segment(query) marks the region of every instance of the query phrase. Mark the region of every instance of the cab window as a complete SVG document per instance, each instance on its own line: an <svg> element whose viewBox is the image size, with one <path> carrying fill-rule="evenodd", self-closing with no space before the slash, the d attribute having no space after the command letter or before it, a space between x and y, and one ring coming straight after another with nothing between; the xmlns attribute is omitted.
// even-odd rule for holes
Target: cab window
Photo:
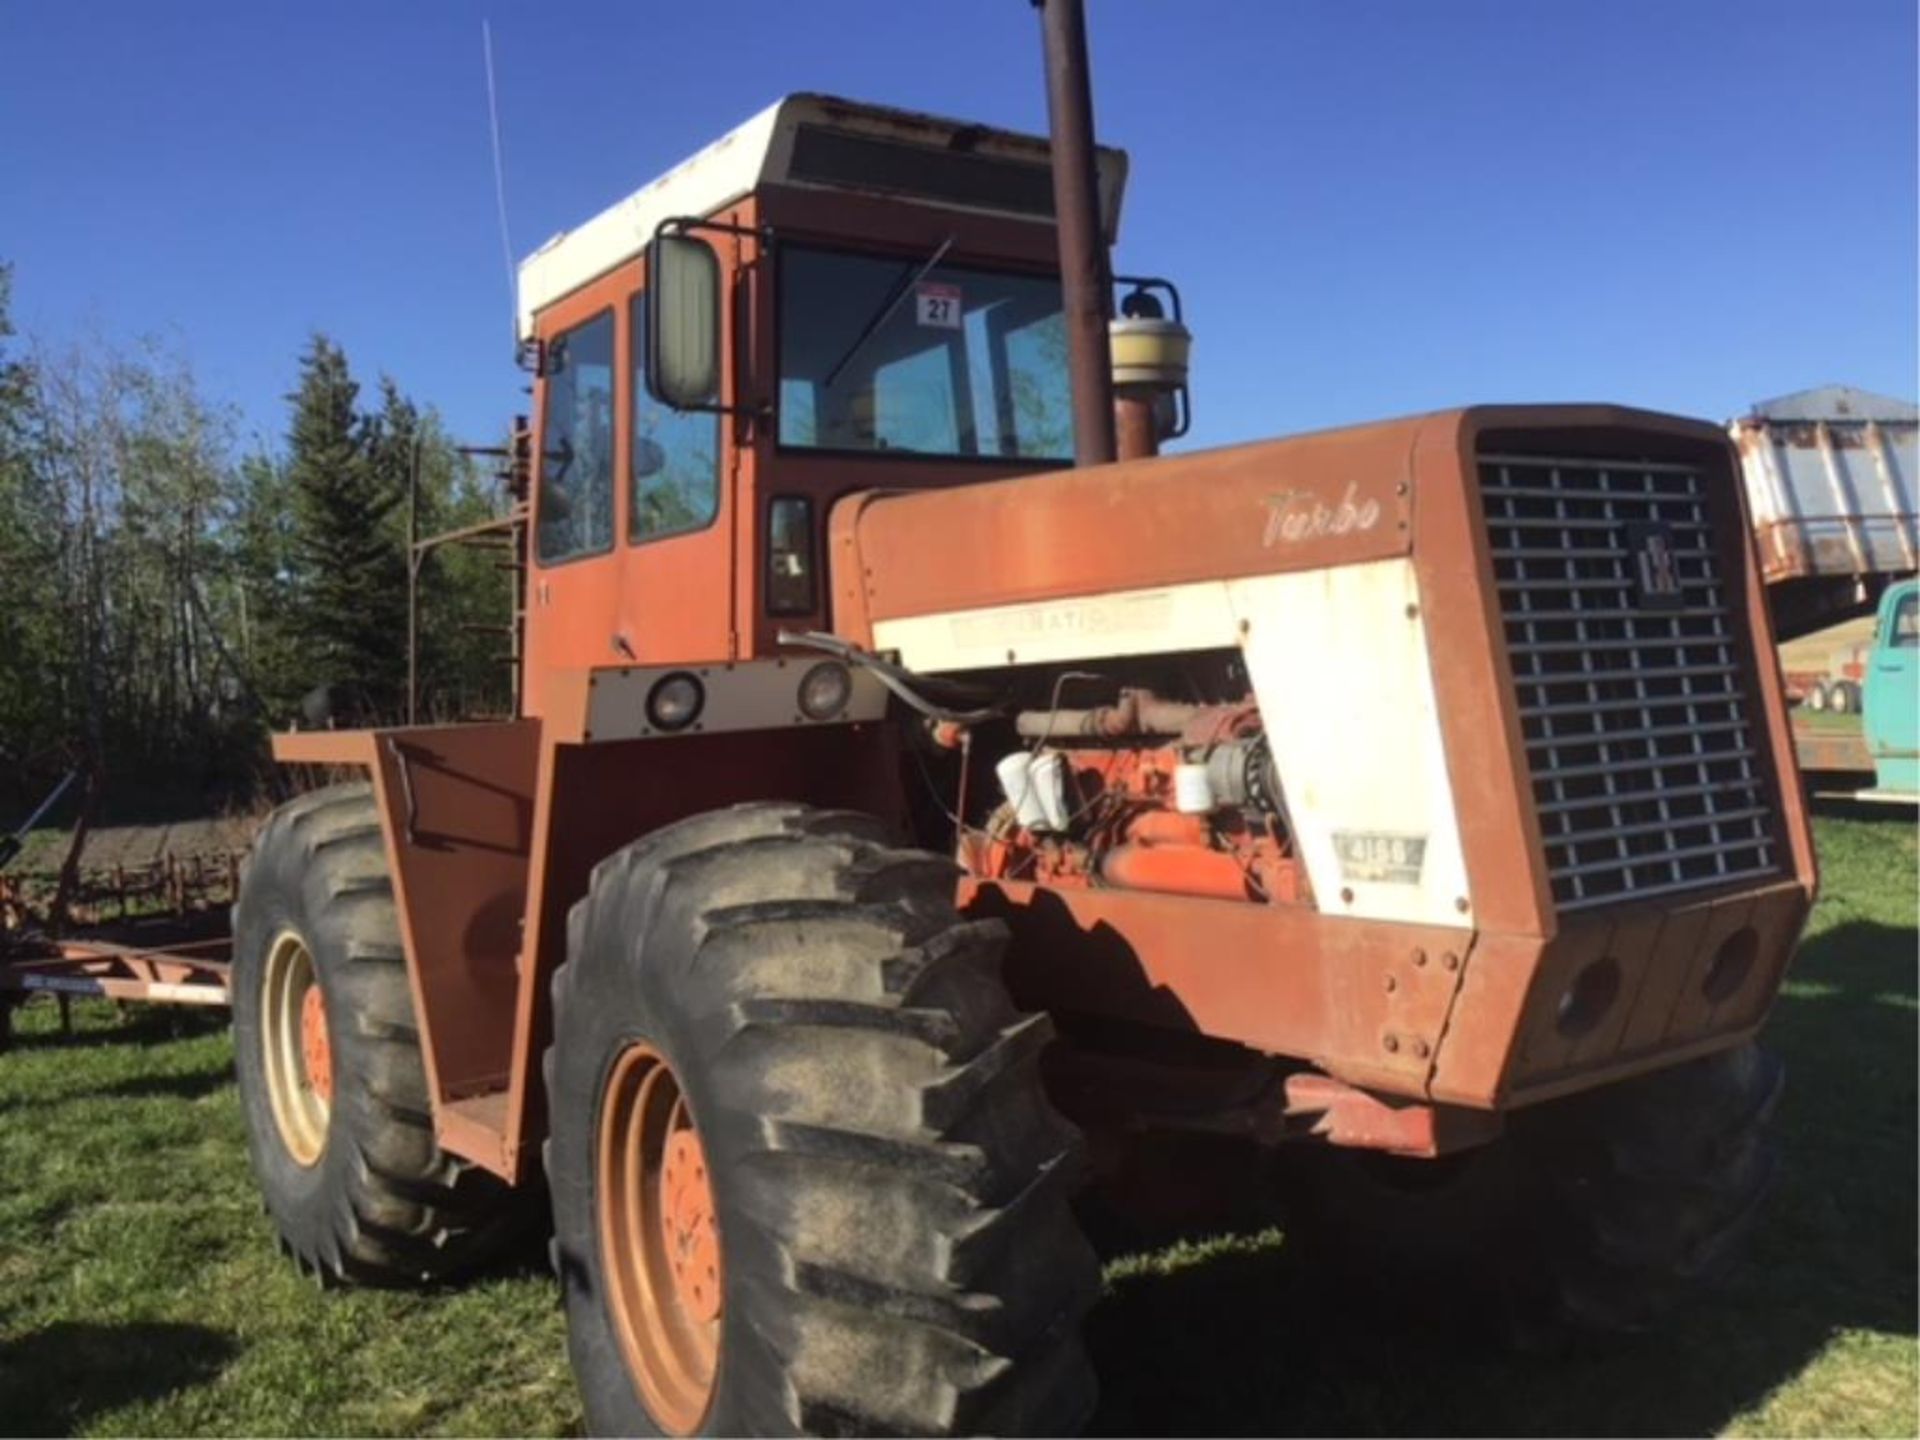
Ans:
<svg viewBox="0 0 1920 1440"><path fill-rule="evenodd" d="M629 540L635 542L703 528L712 523L718 511L719 416L714 413L676 412L650 395L645 387L645 347L638 339L646 334L646 294L634 296L630 332L635 337L631 386L635 428L632 448Z"/></svg>
<svg viewBox="0 0 1920 1440"><path fill-rule="evenodd" d="M614 370L614 315L610 310L552 339L544 356L544 404L537 542L538 558L546 564L609 550L613 540Z"/></svg>
<svg viewBox="0 0 1920 1440"><path fill-rule="evenodd" d="M925 262L924 258L848 254L787 245L780 250L779 445L790 448L1000 459L1064 460L1072 457L1071 398L1062 292L1057 278Z"/></svg>
<svg viewBox="0 0 1920 1440"><path fill-rule="evenodd" d="M1909 592L1898 601L1891 619L1887 644L1895 648L1920 647L1920 592Z"/></svg>

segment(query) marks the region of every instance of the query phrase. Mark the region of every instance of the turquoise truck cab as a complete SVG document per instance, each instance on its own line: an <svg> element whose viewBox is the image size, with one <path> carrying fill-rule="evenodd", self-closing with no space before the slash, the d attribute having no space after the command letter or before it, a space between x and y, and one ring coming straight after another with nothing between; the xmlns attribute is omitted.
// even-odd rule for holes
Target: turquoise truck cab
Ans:
<svg viewBox="0 0 1920 1440"><path fill-rule="evenodd" d="M1878 791L1886 797L1920 798L1920 581L1908 580L1890 587L1881 599L1865 681L1863 716L1867 746L1874 763Z"/></svg>

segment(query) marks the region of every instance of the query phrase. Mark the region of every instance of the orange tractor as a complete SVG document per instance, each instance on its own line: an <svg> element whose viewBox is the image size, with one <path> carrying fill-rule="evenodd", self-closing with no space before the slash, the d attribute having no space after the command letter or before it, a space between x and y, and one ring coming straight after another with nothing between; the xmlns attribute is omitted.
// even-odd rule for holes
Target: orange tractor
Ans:
<svg viewBox="0 0 1920 1440"><path fill-rule="evenodd" d="M1516 1317L1577 1327L1637 1325L1724 1257L1765 1190L1778 1066L1753 1046L1808 911L1815 871L1734 451L1715 425L1598 405L1477 408L1178 456L1153 453L1184 425L1186 332L1170 285L1109 276L1126 158L1094 144L1077 0L1045 0L1052 141L809 95L788 98L523 264L523 351L534 373L519 716L503 722L279 735L277 757L361 772L278 810L258 840L237 901L231 994L253 1159L286 1248L325 1279L391 1284L454 1274L513 1234L537 1178L549 1192L574 1365L590 1426L605 1433L1066 1431L1088 1415L1094 1384L1077 1331L1099 1281L1075 1194L1090 1176L1127 1194L1203 1183L1152 1158L1169 1134L1288 1154L1305 1245L1371 1221L1402 1235L1471 1198L1457 1249Z"/></svg>

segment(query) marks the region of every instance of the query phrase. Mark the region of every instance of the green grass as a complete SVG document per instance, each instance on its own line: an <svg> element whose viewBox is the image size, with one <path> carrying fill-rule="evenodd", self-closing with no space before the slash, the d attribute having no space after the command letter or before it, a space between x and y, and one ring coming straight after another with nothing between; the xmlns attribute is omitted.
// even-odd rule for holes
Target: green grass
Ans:
<svg viewBox="0 0 1920 1440"><path fill-rule="evenodd" d="M1195 1243L1114 1263L1089 1331L1105 1394L1095 1429L1139 1433L1319 1433L1915 1435L1916 1409L1916 839L1911 814L1858 808L1819 820L1825 896L1768 1033L1791 1067L1778 1125L1788 1166L1747 1265L1726 1289L1663 1333L1580 1359L1515 1359L1434 1318L1415 1295L1402 1313L1348 1310L1295 1275L1278 1232ZM118 1019L105 1005L76 1007L76 1034L59 1037L51 1007L34 1006L0 1065L0 1430L12 1433L211 1434L565 1433L579 1427L556 1298L535 1246L471 1285L432 1294L319 1292L280 1259L250 1181L225 1029L156 1010Z"/></svg>

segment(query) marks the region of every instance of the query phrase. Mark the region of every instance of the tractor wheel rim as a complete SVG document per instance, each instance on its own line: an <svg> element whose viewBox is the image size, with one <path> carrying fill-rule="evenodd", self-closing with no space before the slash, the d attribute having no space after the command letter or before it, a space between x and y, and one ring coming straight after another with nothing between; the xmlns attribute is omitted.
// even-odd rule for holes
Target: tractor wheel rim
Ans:
<svg viewBox="0 0 1920 1440"><path fill-rule="evenodd" d="M262 1056L270 1106L281 1138L290 1156L304 1168L316 1164L325 1148L333 1087L333 1071L325 1000L308 946L295 931L283 930L269 947L262 987Z"/></svg>
<svg viewBox="0 0 1920 1440"><path fill-rule="evenodd" d="M676 1075L657 1050L635 1043L616 1058L601 1097L595 1173L596 1211L607 1312L629 1371L650 1414L665 1431L683 1436L697 1430L710 1408L716 1378L724 1304L724 1265L720 1229L704 1149Z"/></svg>

